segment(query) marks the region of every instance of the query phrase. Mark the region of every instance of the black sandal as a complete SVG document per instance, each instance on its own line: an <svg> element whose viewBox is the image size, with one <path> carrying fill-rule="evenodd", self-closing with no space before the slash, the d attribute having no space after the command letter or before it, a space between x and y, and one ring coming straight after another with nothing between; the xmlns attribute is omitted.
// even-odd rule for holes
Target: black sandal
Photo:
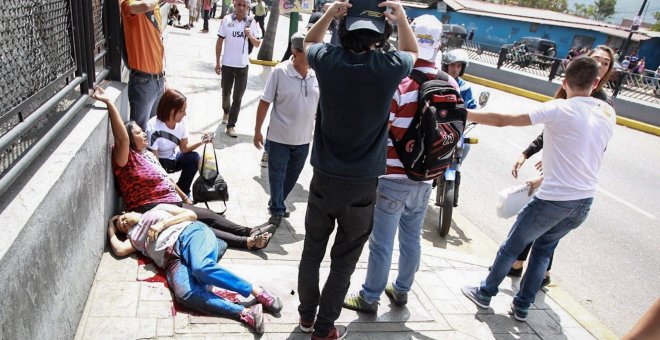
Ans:
<svg viewBox="0 0 660 340"><path fill-rule="evenodd" d="M254 243L255 244L251 247L248 246L248 249L253 250L258 250L263 249L267 247L273 235L271 233L267 232L263 232L255 236L250 236L255 238L253 239ZM260 248L258 245L259 242L264 240L265 238L265 243Z"/></svg>

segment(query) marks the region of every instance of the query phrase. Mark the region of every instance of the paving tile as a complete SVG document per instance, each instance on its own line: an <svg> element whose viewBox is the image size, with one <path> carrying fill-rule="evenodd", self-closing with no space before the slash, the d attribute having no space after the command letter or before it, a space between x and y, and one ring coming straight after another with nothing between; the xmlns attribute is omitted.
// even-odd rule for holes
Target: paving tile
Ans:
<svg viewBox="0 0 660 340"><path fill-rule="evenodd" d="M109 251L103 253L100 261L95 278L96 281L127 281L134 282L136 277L138 266L135 254L129 257L119 258L114 257Z"/></svg>
<svg viewBox="0 0 660 340"><path fill-rule="evenodd" d="M156 328L157 320L148 318L122 317L97 317L93 316L88 319L88 323L84 334L82 338L85 340L120 340L131 339L152 338L156 337Z"/></svg>
<svg viewBox="0 0 660 340"><path fill-rule="evenodd" d="M132 317L136 316L139 292L139 282L105 282L101 281L97 283L93 298L93 304L90 310L89 316L100 317L109 317L113 316L122 317Z"/></svg>
<svg viewBox="0 0 660 340"><path fill-rule="evenodd" d="M560 326L564 328L580 328L583 326L573 318L570 314L565 311L561 309L544 310L553 320L559 323Z"/></svg>
<svg viewBox="0 0 660 340"><path fill-rule="evenodd" d="M538 340L543 339L534 334L494 334L496 340Z"/></svg>
<svg viewBox="0 0 660 340"><path fill-rule="evenodd" d="M140 282L140 292L139 299L142 301L171 301L173 300L171 291L163 283L155 282Z"/></svg>
<svg viewBox="0 0 660 340"><path fill-rule="evenodd" d="M587 340L596 339L593 335L583 328L565 328L562 330L564 335L569 339L582 340Z"/></svg>
<svg viewBox="0 0 660 340"><path fill-rule="evenodd" d="M468 336L478 339L493 339L492 331L491 330L486 323L480 320L474 315L445 315L445 318L451 327L456 331Z"/></svg>
<svg viewBox="0 0 660 340"><path fill-rule="evenodd" d="M477 318L485 323L490 329L492 333L497 334L495 333L531 334L535 333L533 329L525 322L520 322L516 320L511 316L507 314L506 315L498 314L488 315L482 314L478 314Z"/></svg>
<svg viewBox="0 0 660 340"><path fill-rule="evenodd" d="M562 327L557 321L550 317L547 310L530 310L527 320L527 324L542 338L545 339L557 336L562 334Z"/></svg>
<svg viewBox="0 0 660 340"><path fill-rule="evenodd" d="M161 318L157 320L157 336L160 337L169 336L173 336L174 334L174 318L170 317L168 318Z"/></svg>
<svg viewBox="0 0 660 340"><path fill-rule="evenodd" d="M162 318L173 317L174 312L175 314L173 303L170 301L139 301L138 305L137 314L138 317L143 317Z"/></svg>

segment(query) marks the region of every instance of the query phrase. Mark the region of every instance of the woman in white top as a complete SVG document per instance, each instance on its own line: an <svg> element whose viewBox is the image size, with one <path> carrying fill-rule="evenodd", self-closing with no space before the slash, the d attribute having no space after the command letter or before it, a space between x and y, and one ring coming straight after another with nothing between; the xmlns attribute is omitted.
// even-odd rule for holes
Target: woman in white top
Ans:
<svg viewBox="0 0 660 340"><path fill-rule="evenodd" d="M167 89L159 101L157 108L157 115L149 120L147 124L147 131L149 147L158 158L160 163L168 173L182 171L177 184L186 195L190 196L191 185L199 166L200 155L194 150L203 144L213 142L212 137L205 135L202 140L190 144L186 125L183 119L186 115L187 99L181 92L173 89Z"/></svg>

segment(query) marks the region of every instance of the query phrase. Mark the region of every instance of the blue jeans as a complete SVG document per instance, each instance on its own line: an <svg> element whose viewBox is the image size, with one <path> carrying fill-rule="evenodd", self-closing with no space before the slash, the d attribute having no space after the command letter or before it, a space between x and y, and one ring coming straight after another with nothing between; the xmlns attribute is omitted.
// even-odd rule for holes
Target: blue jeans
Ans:
<svg viewBox="0 0 660 340"><path fill-rule="evenodd" d="M155 115L156 102L159 100L164 91L164 79L151 79L145 78L131 74L129 79L128 90L128 95L130 110L130 120L135 121L145 132L148 120Z"/></svg>
<svg viewBox="0 0 660 340"><path fill-rule="evenodd" d="M514 304L521 308L528 308L534 301L535 296L539 289L551 257L560 239L584 222L588 214L593 198L589 198L570 201L548 201L534 197L531 202L527 204L519 214L506 239L500 247L490 273L480 287L481 293L487 296L493 296L497 294L499 285L508 273L514 261L527 244L533 242L531 257L521 283L520 290L514 299Z"/></svg>
<svg viewBox="0 0 660 340"><path fill-rule="evenodd" d="M431 184L405 179L380 178L378 184L373 229L369 239L369 248L370 252L366 279L362 287L362 296L370 303L378 301L387 283L388 275L392 261L392 254L395 234L399 229L399 249L400 253L397 279L393 284L396 291L401 292L410 292L414 279L419 266L421 251L420 237L429 199L432 189Z"/></svg>
<svg viewBox="0 0 660 340"><path fill-rule="evenodd" d="M268 170L270 190L271 197L269 201L269 209L272 215L284 216L286 209L284 202L287 197L294 187L305 164L309 149L309 144L297 145L289 145L275 142L267 139L268 161Z"/></svg>
<svg viewBox="0 0 660 340"><path fill-rule="evenodd" d="M245 307L221 298L206 289L209 285L237 292L246 298L252 291L253 285L218 265L217 261L226 251L227 245L224 241L217 239L209 227L202 222L196 221L187 226L178 238L174 246L174 252L167 268L167 279L177 301L185 307L202 313L220 316L238 317Z"/></svg>

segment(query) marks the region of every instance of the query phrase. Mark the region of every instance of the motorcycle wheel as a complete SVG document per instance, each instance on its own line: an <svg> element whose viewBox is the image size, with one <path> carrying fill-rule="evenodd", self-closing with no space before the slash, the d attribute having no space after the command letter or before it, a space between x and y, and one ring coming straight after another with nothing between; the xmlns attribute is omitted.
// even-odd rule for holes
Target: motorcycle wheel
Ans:
<svg viewBox="0 0 660 340"><path fill-rule="evenodd" d="M438 187L438 195L442 199L438 200L440 208L439 215L439 229L438 229L440 237L445 237L448 233L450 229L452 218L452 210L453 212L455 193L454 195L455 187L455 181L442 181L442 185Z"/></svg>

